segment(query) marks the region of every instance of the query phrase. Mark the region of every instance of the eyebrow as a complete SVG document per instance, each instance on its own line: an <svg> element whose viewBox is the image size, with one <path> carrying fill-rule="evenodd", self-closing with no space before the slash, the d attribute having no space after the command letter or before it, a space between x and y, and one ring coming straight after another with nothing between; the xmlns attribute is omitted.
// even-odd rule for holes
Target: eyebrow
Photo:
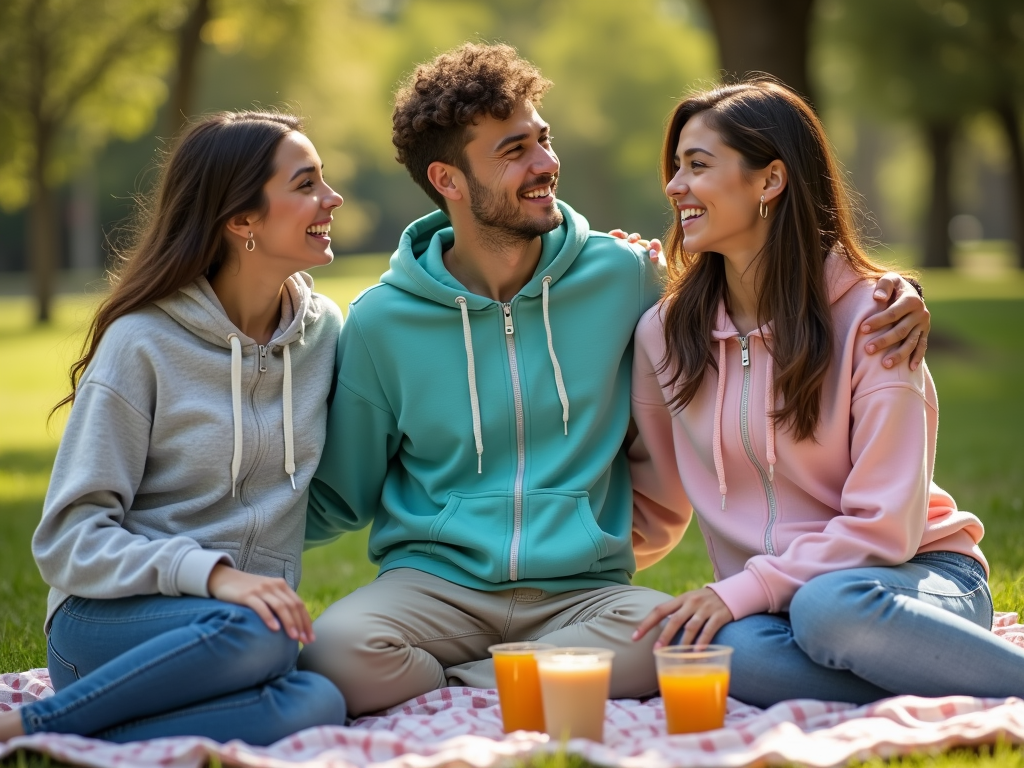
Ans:
<svg viewBox="0 0 1024 768"><path fill-rule="evenodd" d="M711 157L715 157L715 155L709 151L702 148L697 147L685 150L683 154L684 157L689 157L697 153L703 153Z"/></svg>
<svg viewBox="0 0 1024 768"><path fill-rule="evenodd" d="M316 171L316 168L313 166L309 166L298 169L289 180L289 183L294 180L302 174ZM321 164L321 170L323 170L323 164Z"/></svg>
<svg viewBox="0 0 1024 768"><path fill-rule="evenodd" d="M530 133L523 133L505 137L495 146L494 151L497 152L509 144L527 139L530 137ZM545 125L541 127L539 132L541 137L548 135L551 126Z"/></svg>

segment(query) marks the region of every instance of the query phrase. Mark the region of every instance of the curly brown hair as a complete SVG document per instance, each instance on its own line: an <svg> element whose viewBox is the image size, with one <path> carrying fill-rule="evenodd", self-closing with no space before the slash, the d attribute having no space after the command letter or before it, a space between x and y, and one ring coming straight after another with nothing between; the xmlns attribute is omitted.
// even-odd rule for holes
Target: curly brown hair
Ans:
<svg viewBox="0 0 1024 768"><path fill-rule="evenodd" d="M453 165L464 172L469 172L464 149L469 140L468 128L484 115L502 120L509 118L518 106L527 101L537 107L551 84L533 64L519 57L515 47L503 44L492 45L467 43L453 50L439 55L429 63L421 64L397 92L393 117L393 142L397 150L396 159L406 167L413 179L443 211L448 212L446 200L433 186L427 176L427 166L436 161Z"/></svg>

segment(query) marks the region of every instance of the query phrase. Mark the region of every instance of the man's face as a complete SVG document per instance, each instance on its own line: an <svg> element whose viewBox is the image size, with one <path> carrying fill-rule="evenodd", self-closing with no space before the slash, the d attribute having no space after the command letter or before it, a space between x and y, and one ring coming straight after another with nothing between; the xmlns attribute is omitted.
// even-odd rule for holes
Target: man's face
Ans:
<svg viewBox="0 0 1024 768"><path fill-rule="evenodd" d="M488 117L481 118L470 130L470 140L464 148L468 164L466 171L470 208L477 223L497 238L516 241L529 240L554 229L562 223L563 217L555 202L559 161L551 146L549 128L530 103L522 103L506 121Z"/></svg>

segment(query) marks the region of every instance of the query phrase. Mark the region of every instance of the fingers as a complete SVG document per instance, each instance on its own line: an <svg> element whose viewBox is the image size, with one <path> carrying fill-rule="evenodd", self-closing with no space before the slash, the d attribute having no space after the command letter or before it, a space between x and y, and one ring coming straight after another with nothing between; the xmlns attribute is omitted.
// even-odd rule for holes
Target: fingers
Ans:
<svg viewBox="0 0 1024 768"><path fill-rule="evenodd" d="M890 351L889 347L894 347L907 339L916 328L914 317L908 315L882 333L868 340L865 344L865 350L869 355L883 350Z"/></svg>
<svg viewBox="0 0 1024 768"><path fill-rule="evenodd" d="M658 606L649 613L641 622L632 636L632 640L636 641L642 638L649 631L660 623L666 617L676 612L685 598L685 594L664 603Z"/></svg>
<svg viewBox="0 0 1024 768"><path fill-rule="evenodd" d="M277 631L281 629L281 625L277 620L273 612L264 600L255 595L251 595L241 603L252 609L263 620L267 627L273 631Z"/></svg>
<svg viewBox="0 0 1024 768"><path fill-rule="evenodd" d="M902 282L900 276L893 272L888 272L877 280L873 296L876 300L887 301L893 296L899 293L899 288Z"/></svg>
<svg viewBox="0 0 1024 768"><path fill-rule="evenodd" d="M927 334L923 333L919 335L917 343L911 355L910 366L911 370L915 370L919 367L925 356L927 348L928 342Z"/></svg>
<svg viewBox="0 0 1024 768"><path fill-rule="evenodd" d="M896 311L898 305L894 305L878 312L865 319L861 327L861 333L871 333L887 326L895 324L900 316Z"/></svg>
<svg viewBox="0 0 1024 768"><path fill-rule="evenodd" d="M609 235L621 239L627 239L627 233L623 230L617 228L609 231Z"/></svg>
<svg viewBox="0 0 1024 768"><path fill-rule="evenodd" d="M312 642L312 628L308 613L301 599L287 584L283 579L270 579L267 587L263 592L262 598L268 604L282 624L285 631L290 638L307 643Z"/></svg>

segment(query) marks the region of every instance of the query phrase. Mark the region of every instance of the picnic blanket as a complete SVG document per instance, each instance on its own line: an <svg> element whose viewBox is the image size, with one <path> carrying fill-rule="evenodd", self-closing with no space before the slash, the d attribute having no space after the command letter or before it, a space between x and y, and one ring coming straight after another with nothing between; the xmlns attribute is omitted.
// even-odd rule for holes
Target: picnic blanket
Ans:
<svg viewBox="0 0 1024 768"><path fill-rule="evenodd" d="M562 745L540 733L503 734L496 691L466 688L447 688L432 692L380 714L357 719L350 727L323 727L306 730L263 749L235 741L223 745L204 738L182 737L119 745L77 736L42 733L19 738L0 746L0 759L20 748L45 753L60 761L89 766L201 768L213 754L224 764L265 768L291 768L297 764L349 768L440 768L444 766L484 768L540 752L568 751L597 764L625 768L669 768L673 766L739 766L795 764L826 768L845 765L851 760L997 742L1024 744L1024 700L962 697L924 698L902 695L864 706L809 700L786 701L764 711L730 699L724 729L700 734L667 736L662 699L610 701L607 706L604 744L576 738ZM7 710L52 694L46 669L0 676L0 710ZM1013 614L998 614L993 632L1024 648L1024 628Z"/></svg>

